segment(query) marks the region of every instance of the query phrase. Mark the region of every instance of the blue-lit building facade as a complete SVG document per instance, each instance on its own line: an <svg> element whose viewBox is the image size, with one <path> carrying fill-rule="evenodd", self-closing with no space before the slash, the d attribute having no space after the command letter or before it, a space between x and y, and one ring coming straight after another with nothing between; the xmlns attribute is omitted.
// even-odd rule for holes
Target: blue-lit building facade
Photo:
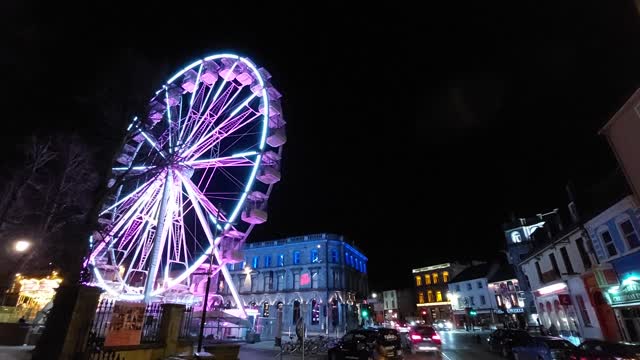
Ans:
<svg viewBox="0 0 640 360"><path fill-rule="evenodd" d="M273 337L272 330L279 306L283 307L283 334L295 333L295 325L298 318L302 318L311 333L342 333L347 329L356 328L360 322L358 305L361 299L366 299L368 293L367 258L363 253L339 235L322 233L261 242L246 243L243 248L244 262L228 265L235 286L245 307L258 309L258 323L263 325L262 338ZM227 303L235 306L234 299L225 287L223 282L219 282L217 289Z"/></svg>

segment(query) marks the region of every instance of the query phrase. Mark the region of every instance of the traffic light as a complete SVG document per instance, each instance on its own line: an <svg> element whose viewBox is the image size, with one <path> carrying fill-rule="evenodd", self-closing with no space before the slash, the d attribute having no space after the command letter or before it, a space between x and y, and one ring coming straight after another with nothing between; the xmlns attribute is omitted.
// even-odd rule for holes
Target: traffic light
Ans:
<svg viewBox="0 0 640 360"><path fill-rule="evenodd" d="M426 310L422 310L421 314L422 312L422 315L426 315L427 314Z"/></svg>
<svg viewBox="0 0 640 360"><path fill-rule="evenodd" d="M368 307L364 306L361 309L361 315L363 319L368 319L369 317L369 311Z"/></svg>
<svg viewBox="0 0 640 360"><path fill-rule="evenodd" d="M475 309L471 309L469 312L469 315L473 317L477 316L477 311Z"/></svg>

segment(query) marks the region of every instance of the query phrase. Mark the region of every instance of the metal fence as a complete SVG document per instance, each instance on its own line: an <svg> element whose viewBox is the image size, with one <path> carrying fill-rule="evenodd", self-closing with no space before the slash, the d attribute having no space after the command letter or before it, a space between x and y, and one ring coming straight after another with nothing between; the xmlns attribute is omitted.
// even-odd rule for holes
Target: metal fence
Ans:
<svg viewBox="0 0 640 360"><path fill-rule="evenodd" d="M94 319L91 325L90 336L90 341L97 343L103 343L106 336L114 314L115 300L103 299L98 305ZM145 307L144 316L142 327L141 343L155 343L159 341L159 333L163 312L161 304L157 303L149 304Z"/></svg>
<svg viewBox="0 0 640 360"><path fill-rule="evenodd" d="M184 309L181 323L179 337L181 339L193 339L197 337L197 332L194 332L194 328L193 315L194 311L192 306L188 306Z"/></svg>

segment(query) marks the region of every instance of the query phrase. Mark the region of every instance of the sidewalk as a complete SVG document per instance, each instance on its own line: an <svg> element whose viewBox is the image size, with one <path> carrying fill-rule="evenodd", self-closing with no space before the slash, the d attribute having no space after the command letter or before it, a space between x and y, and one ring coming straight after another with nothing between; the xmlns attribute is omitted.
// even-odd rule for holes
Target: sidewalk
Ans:
<svg viewBox="0 0 640 360"><path fill-rule="evenodd" d="M0 360L27 360L31 359L31 352L34 348L34 346L0 346Z"/></svg>

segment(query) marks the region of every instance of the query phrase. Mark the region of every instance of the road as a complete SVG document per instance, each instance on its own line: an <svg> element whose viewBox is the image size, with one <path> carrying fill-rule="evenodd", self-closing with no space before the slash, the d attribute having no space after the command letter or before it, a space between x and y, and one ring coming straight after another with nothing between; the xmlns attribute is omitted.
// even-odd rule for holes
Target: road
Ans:
<svg viewBox="0 0 640 360"><path fill-rule="evenodd" d="M439 332L443 342L441 357L431 354L406 354L405 360L424 359L463 360L498 360L503 358L496 354L489 353L485 344L488 332L476 333L468 333L464 331L453 331L451 332ZM279 360L278 351L271 347L272 342L264 342L259 344L245 345L241 348L240 355L240 360ZM326 359L326 355L321 356L305 356L305 360ZM301 359L301 355L285 355L281 359ZM481 344L477 344L477 333L481 338Z"/></svg>

